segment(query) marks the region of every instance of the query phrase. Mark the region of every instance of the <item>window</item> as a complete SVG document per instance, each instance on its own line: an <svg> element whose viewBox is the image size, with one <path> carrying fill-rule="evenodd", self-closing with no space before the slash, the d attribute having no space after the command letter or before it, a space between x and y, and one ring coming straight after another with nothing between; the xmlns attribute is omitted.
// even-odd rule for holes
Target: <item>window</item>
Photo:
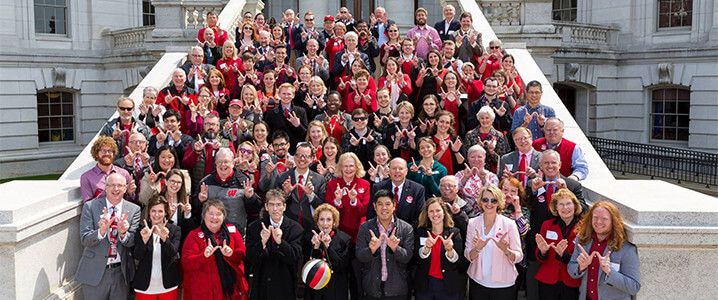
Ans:
<svg viewBox="0 0 718 300"><path fill-rule="evenodd" d="M152 5L150 0L143 0L142 3L143 26L150 26L155 25L155 7Z"/></svg>
<svg viewBox="0 0 718 300"><path fill-rule="evenodd" d="M74 107L73 94L68 92L56 91L47 91L37 93L37 108L38 138L39 142L74 141L75 137L74 120Z"/></svg>
<svg viewBox="0 0 718 300"><path fill-rule="evenodd" d="M577 18L577 0L553 0L552 13L552 19L554 20L561 21L576 22Z"/></svg>
<svg viewBox="0 0 718 300"><path fill-rule="evenodd" d="M60 34L64 35L67 34L67 21L66 17L67 7L65 0L35 0L34 3L35 25L35 33L56 34Z"/></svg>
<svg viewBox="0 0 718 300"><path fill-rule="evenodd" d="M652 91L651 102L652 102L651 115L652 125L651 123L651 139L673 141L687 141L689 136L690 89L678 87L669 87L657 89Z"/></svg>
<svg viewBox="0 0 718 300"><path fill-rule="evenodd" d="M659 6L658 11L658 27L661 28L686 27L690 27L692 23L692 4L693 0L659 0L658 3Z"/></svg>

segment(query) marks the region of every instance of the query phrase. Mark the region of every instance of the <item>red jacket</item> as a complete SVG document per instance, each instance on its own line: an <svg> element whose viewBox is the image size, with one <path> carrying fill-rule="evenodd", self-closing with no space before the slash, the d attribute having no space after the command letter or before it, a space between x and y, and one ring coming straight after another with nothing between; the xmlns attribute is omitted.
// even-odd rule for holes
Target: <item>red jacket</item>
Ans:
<svg viewBox="0 0 718 300"><path fill-rule="evenodd" d="M461 83L465 90L467 94L469 104L471 104L480 98L482 94L484 89L484 85L482 81L480 80L473 80L470 82L466 82L468 81L461 80Z"/></svg>
<svg viewBox="0 0 718 300"><path fill-rule="evenodd" d="M360 225L365 221L368 205L370 205L370 183L364 179L356 178L347 185L342 177L331 179L327 184L326 191L325 202L334 206L340 211L340 220L339 229L350 235L355 242L356 240ZM347 194L343 195L341 205L337 206L334 202L335 198L334 194L335 190L345 188L350 189L354 186L358 193L357 198L357 204L354 206L350 205L350 200Z"/></svg>
<svg viewBox="0 0 718 300"><path fill-rule="evenodd" d="M403 76L404 85L401 89L401 93L403 93L408 96L412 93L412 88L410 76L406 74L402 74ZM387 84L389 83L385 76L379 77L378 88L379 89L386 87L390 92L391 94L392 85Z"/></svg>
<svg viewBox="0 0 718 300"><path fill-rule="evenodd" d="M572 167L572 158L573 154L576 144L564 138L563 137L558 147L554 149L559 154L561 162L560 172L563 176L567 177L571 175L573 171ZM542 152L548 148L546 142L545 137L542 137L533 141L532 145L535 150Z"/></svg>
<svg viewBox="0 0 718 300"><path fill-rule="evenodd" d="M238 84L237 78L240 72L243 73L245 72L242 60L241 58L234 59L232 58L221 58L216 63L216 67L222 74L224 78L225 84L225 88L229 91L233 91Z"/></svg>
<svg viewBox="0 0 718 300"><path fill-rule="evenodd" d="M538 247L537 246L535 254L539 262L541 263L535 277L539 281L545 284L554 284L560 281L569 287L577 288L581 283L581 279L574 279L567 273L567 264L573 252L576 238L575 227L576 221L567 229L569 233L568 237L564 237L559 224L559 216L543 222L540 232L548 244L552 243L556 244L563 239L567 239L568 245L562 256L567 259L564 263L558 259L554 248L549 248L545 259L540 258ZM553 232L551 235L556 239L549 238L548 232ZM556 232L556 236L552 235Z"/></svg>
<svg viewBox="0 0 718 300"><path fill-rule="evenodd" d="M347 112L351 113L354 109L361 108L368 112L370 114L378 110L378 107L376 95L376 91L372 91L369 87L362 93L357 92L359 91L352 91L345 97L344 102L344 106ZM355 102L355 95L360 94L359 104ZM365 98L367 95L370 99L370 103L368 105Z"/></svg>
<svg viewBox="0 0 718 300"><path fill-rule="evenodd" d="M216 44L221 47L228 38L228 32L222 29L217 26L218 27L212 28L215 32L215 44ZM207 27L203 28L202 28L198 31L198 35L197 38L199 42L204 42L204 34Z"/></svg>
<svg viewBox="0 0 718 300"><path fill-rule="evenodd" d="M204 251L207 246L207 238L201 230L201 228L197 228L189 233L185 241L182 251L183 283L183 299L226 299L223 295L222 288L218 271L214 256L207 258L204 255ZM244 268L243 261L246 255L246 248L240 232L235 226L227 224L230 237L229 245L233 250L233 254L229 257L223 257L232 267L235 270L237 279L231 299L235 299L244 300L248 299L248 285L244 276ZM223 241L219 241L220 246Z"/></svg>

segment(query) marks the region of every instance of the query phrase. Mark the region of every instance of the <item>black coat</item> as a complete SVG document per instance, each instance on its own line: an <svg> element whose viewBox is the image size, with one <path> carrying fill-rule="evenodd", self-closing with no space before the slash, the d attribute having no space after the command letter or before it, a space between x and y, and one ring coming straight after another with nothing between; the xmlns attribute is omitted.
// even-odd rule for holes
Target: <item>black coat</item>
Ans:
<svg viewBox="0 0 718 300"><path fill-rule="evenodd" d="M449 293L453 295L459 295L466 290L467 276L465 267L467 264L463 256L464 248L464 241L458 228L453 227L449 228L445 228L442 236L446 238L453 233L452 239L458 260L452 263L446 257L444 247L441 245L441 265L443 280ZM414 279L414 286L416 294L420 294L427 291L429 287L428 281L432 255L424 259L420 258L419 253L424 244L423 240L428 237L429 231L426 227L420 227L416 229L415 252L417 267ZM436 243L442 243L438 239Z"/></svg>
<svg viewBox="0 0 718 300"><path fill-rule="evenodd" d="M537 195L532 192L531 185L531 180L529 180L526 189L528 207L530 212L530 228L527 237L533 237L537 233L539 233L543 222L554 217L549 210L549 199L545 199L546 194ZM582 207L582 211L586 212L588 208L585 197L582 190L582 185L578 181L562 176L560 177L565 180L567 188L575 195ZM526 257L530 260L535 260L535 256L536 242L534 238L526 238L527 253L530 254Z"/></svg>
<svg viewBox="0 0 718 300"><path fill-rule="evenodd" d="M314 227L314 221L312 213L312 209L316 209L319 205L324 203L325 195L326 181L324 176L310 170L308 172L314 187L314 198L310 200L304 192L300 202L298 191L299 187L293 190L288 196L286 203L286 209L284 213L285 216L300 223L305 230L311 233L310 229ZM280 174L274 184L274 188L281 188L283 183L289 178L293 186L297 182L297 178L294 177L296 168L292 168ZM307 178L303 178L303 184L306 184ZM300 222L300 209L301 211L301 217L302 221Z"/></svg>
<svg viewBox="0 0 718 300"><path fill-rule="evenodd" d="M412 225L412 227L416 227L418 223L418 219L425 202L425 188L420 184L408 179L405 179L398 205L395 211L397 217ZM376 213L373 205L376 200L376 191L383 189L391 191L393 194L391 179L387 179L373 185L372 190L373 191L369 207L368 206L366 220L371 219L376 217Z"/></svg>
<svg viewBox="0 0 718 300"><path fill-rule="evenodd" d="M169 230L169 238L165 241L160 240L161 250L161 262L153 262L153 252L154 248L153 237L151 236L147 244L144 243L140 234L141 228L138 228L137 234L135 234L135 244L133 252L133 256L138 262L133 282L133 289L144 291L149 287L153 264L157 263L161 263L163 287L170 288L178 286L180 282L178 267L179 262L178 257L180 246L180 228L174 224L168 223L167 226Z"/></svg>
<svg viewBox="0 0 718 300"><path fill-rule="evenodd" d="M348 279L350 259L350 253L354 250L351 246L351 237L342 231L335 229L329 247L325 249L324 245L320 244L320 249L313 249L311 242L313 234L310 230L305 236L305 248L304 252L306 255L305 261L315 258L325 258L329 265L332 271L331 278L328 284L322 290L316 290L306 287L304 299L312 299L341 300L348 299Z"/></svg>
<svg viewBox="0 0 718 300"><path fill-rule="evenodd" d="M301 107L292 105L289 113L294 112L300 120L300 125L297 127L293 126L285 116L281 104L278 104L274 109L266 111L263 120L267 121L269 132L269 137L271 137L274 132L283 131L289 135L290 139L290 152L293 153L297 143L305 140L307 131L307 124L308 124L306 111Z"/></svg>
<svg viewBox="0 0 718 300"><path fill-rule="evenodd" d="M297 274L302 257L303 231L300 225L295 221L285 217L280 227L282 231L282 243L277 245L271 236L265 249L262 245L260 234L263 222L267 227L271 224L267 216L250 224L247 231L247 259L251 266L251 272L253 279L250 285L250 293L251 299L296 299L296 290Z"/></svg>
<svg viewBox="0 0 718 300"><path fill-rule="evenodd" d="M455 17L451 22L449 26L449 30L448 32L444 32L445 28L446 20L443 20L439 22L435 23L434 27L437 31L439 34L441 41L452 40L453 42L454 38L453 33L457 31L461 28L460 22Z"/></svg>

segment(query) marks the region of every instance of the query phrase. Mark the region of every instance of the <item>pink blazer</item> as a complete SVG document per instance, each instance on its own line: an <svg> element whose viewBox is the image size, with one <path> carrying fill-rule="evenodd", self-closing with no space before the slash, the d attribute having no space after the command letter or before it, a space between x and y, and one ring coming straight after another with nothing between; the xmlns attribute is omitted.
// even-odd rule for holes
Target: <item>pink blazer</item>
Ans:
<svg viewBox="0 0 718 300"><path fill-rule="evenodd" d="M492 257L491 276L490 280L495 282L508 283L514 282L518 274L516 269L515 264L521 261L523 257L519 233L515 221L514 221L500 214L496 218L495 231L496 237L500 238L504 235L508 235L507 239L509 242L509 251L514 252L515 258L512 262L496 245L490 253ZM472 261L470 257L470 253L474 246L473 240L483 226L484 222L483 214L469 220L464 256L471 262L467 271L469 277L477 282L483 279L482 268L481 251L476 259ZM494 241L489 241L489 243L494 243Z"/></svg>

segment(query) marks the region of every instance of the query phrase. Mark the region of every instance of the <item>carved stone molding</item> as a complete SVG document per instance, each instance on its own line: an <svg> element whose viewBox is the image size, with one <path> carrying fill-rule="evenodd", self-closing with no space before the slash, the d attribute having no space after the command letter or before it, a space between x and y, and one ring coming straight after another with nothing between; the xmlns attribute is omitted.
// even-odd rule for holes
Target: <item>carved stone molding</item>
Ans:
<svg viewBox="0 0 718 300"><path fill-rule="evenodd" d="M51 71L53 86L56 87L66 87L66 75L67 71L64 68L60 67L55 67L57 68L52 68L52 73Z"/></svg>
<svg viewBox="0 0 718 300"><path fill-rule="evenodd" d="M658 65L658 69L659 83L672 83L673 73L673 71L674 67L672 63L667 62L665 63L659 63Z"/></svg>
<svg viewBox="0 0 718 300"><path fill-rule="evenodd" d="M575 81L576 79L576 74L578 73L580 66L578 63L568 63L566 64L565 65L565 79Z"/></svg>

